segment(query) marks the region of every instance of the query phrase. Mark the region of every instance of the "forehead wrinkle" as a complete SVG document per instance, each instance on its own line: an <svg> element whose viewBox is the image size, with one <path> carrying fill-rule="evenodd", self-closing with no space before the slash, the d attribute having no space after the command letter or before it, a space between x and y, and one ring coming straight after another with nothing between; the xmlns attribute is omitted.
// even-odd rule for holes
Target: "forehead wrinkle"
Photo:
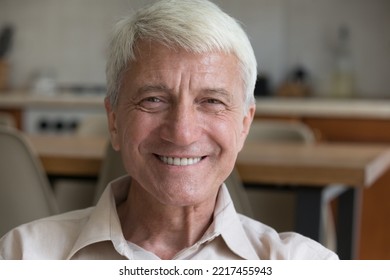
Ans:
<svg viewBox="0 0 390 280"><path fill-rule="evenodd" d="M162 92L170 94L172 93L172 89L163 84L149 84L147 85L142 86L137 90L138 94L140 94L154 92Z"/></svg>

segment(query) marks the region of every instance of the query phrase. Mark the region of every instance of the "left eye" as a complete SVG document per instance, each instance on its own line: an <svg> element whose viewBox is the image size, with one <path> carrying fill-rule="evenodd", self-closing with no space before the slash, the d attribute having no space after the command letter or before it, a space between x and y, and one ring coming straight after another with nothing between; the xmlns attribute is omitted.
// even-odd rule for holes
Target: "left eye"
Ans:
<svg viewBox="0 0 390 280"><path fill-rule="evenodd" d="M148 102L153 102L157 103L162 102L162 100L156 97L151 97L144 100Z"/></svg>
<svg viewBox="0 0 390 280"><path fill-rule="evenodd" d="M210 104L221 104L223 103L219 100L215 99L207 99L206 102Z"/></svg>
<svg viewBox="0 0 390 280"><path fill-rule="evenodd" d="M211 98L205 98L201 103L201 109L202 107L204 111L212 113L215 113L224 111L226 108L227 107L225 103L219 99Z"/></svg>

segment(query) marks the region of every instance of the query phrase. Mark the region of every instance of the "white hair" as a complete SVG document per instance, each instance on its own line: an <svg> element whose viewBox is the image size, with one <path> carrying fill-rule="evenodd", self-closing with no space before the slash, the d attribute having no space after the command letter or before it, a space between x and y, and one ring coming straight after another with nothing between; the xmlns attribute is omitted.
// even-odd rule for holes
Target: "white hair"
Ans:
<svg viewBox="0 0 390 280"><path fill-rule="evenodd" d="M135 45L138 40L152 40L170 47L179 47L193 53L204 53L217 51L234 54L239 62L245 94L245 111L254 102L254 90L257 74L257 64L253 49L246 34L237 21L223 11L216 5L206 0L161 0L150 6L141 9L131 16L121 20L116 24L110 44L106 70L107 82L107 92L112 106L116 106L123 73L129 63L135 60Z"/></svg>

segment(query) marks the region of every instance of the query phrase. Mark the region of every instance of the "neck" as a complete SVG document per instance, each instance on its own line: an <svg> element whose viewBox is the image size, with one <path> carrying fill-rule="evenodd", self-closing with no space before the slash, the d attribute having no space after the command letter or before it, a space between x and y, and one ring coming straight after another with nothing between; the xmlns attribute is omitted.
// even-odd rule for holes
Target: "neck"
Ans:
<svg viewBox="0 0 390 280"><path fill-rule="evenodd" d="M141 187L136 184L131 185L128 195L127 200L118 206L118 212L124 236L127 240L153 253L162 259L171 259L180 251L195 244L203 235L210 225L212 221L216 197L208 201L198 205L184 206L175 206L162 204L155 198L148 193Z"/></svg>

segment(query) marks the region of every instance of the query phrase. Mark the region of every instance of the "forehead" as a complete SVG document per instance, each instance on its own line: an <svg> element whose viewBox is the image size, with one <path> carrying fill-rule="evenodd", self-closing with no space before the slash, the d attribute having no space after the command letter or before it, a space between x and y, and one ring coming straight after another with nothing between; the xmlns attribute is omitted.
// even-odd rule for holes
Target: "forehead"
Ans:
<svg viewBox="0 0 390 280"><path fill-rule="evenodd" d="M160 76L172 72L187 72L204 75L210 75L217 79L229 76L229 80L239 80L241 76L239 73L239 65L238 60L235 55L218 52L195 53L189 52L179 47L168 47L162 44L152 41L138 41L135 47L135 61L130 62L127 69L132 73L133 77L140 75Z"/></svg>

